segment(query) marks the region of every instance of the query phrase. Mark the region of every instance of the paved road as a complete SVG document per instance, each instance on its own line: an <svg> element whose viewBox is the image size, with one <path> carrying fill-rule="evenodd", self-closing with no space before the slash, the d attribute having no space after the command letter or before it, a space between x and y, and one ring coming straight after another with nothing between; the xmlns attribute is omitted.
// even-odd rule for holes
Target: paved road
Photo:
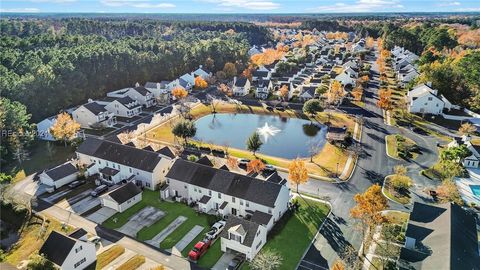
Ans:
<svg viewBox="0 0 480 270"><path fill-rule="evenodd" d="M382 112L376 105L378 86L378 66L373 59L369 59L374 77L370 84L365 90L365 108L362 114L364 118L364 126L361 143L362 151L355 170L349 182L334 184L312 180L299 187L300 192L308 193L325 198L332 204L332 215L326 220L318 238L310 247L297 269L330 269L334 261L341 257L346 247L351 246L358 250L362 242L361 235L355 228L355 222L350 218L349 211L355 205L353 197L356 193L362 192L375 183L381 184L385 176L392 173L393 166L404 163L409 167L409 174L417 185L423 187L431 184L428 179L418 174L420 168L428 167L436 161L436 149L434 139L422 137L408 130L387 126L383 123ZM414 162L408 163L404 161L400 161L387 157L385 149L385 136L394 133L402 132L407 136L415 140L420 146L424 153ZM413 200L427 200L416 187L413 192ZM408 211L410 207L389 202L391 209L404 210Z"/></svg>

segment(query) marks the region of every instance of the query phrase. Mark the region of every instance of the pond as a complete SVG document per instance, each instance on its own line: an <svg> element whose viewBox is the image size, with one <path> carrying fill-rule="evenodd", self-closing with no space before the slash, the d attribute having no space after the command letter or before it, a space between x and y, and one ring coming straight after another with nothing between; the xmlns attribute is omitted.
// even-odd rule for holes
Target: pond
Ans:
<svg viewBox="0 0 480 270"><path fill-rule="evenodd" d="M253 132L257 131L263 142L259 152L268 155L289 159L293 159L297 157L309 157L311 148L319 152L325 144L326 138L327 127L316 123L314 124L307 120L295 118L288 118L271 115L241 114L212 114L203 117L195 121L197 132L194 139L204 142L210 142L217 145L227 145L230 147L246 150L246 143L247 139Z"/></svg>

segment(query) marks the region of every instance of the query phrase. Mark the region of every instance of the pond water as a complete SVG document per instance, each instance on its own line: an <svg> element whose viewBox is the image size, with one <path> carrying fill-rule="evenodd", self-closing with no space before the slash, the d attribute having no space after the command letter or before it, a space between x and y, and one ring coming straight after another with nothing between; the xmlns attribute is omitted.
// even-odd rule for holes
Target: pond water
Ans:
<svg viewBox="0 0 480 270"><path fill-rule="evenodd" d="M295 118L287 118L271 115L241 114L212 114L203 117L195 121L197 132L194 139L204 142L209 142L219 145L223 145L227 144L231 147L242 149L246 149L246 143L247 139L253 132L257 131L263 142L259 152L267 155L290 159L298 157L306 157L310 156L309 150L313 148L318 151L322 149L325 143L326 137L327 127L323 125L313 124L307 120Z"/></svg>

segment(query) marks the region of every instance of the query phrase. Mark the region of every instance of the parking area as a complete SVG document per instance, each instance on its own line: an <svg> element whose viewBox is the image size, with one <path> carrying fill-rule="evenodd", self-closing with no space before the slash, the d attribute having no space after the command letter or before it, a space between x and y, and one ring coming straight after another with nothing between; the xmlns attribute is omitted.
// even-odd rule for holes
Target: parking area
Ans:
<svg viewBox="0 0 480 270"><path fill-rule="evenodd" d="M107 207L103 207L101 208L95 212L89 215L87 218L88 219L98 224L101 224L106 220L115 214L117 211L113 209Z"/></svg>
<svg viewBox="0 0 480 270"><path fill-rule="evenodd" d="M178 256L182 256L181 255L182 250L186 248L189 244L191 242L202 232L204 228L203 226L196 225L179 241L178 241L172 249L172 254L174 254Z"/></svg>
<svg viewBox="0 0 480 270"><path fill-rule="evenodd" d="M118 231L130 236L135 237L139 231L143 228L148 227L152 225L163 217L165 213L156 208L151 206L147 206L131 217L129 219L127 223L120 227Z"/></svg>
<svg viewBox="0 0 480 270"><path fill-rule="evenodd" d="M222 270L227 269L229 263L236 255L235 253L229 252L225 252L220 258L217 262L212 268L212 270Z"/></svg>

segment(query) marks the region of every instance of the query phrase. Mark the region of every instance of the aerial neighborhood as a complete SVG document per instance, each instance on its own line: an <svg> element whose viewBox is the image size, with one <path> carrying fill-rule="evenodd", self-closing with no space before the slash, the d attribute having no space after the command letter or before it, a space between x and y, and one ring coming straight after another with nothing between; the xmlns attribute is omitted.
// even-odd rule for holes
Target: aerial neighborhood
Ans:
<svg viewBox="0 0 480 270"><path fill-rule="evenodd" d="M254 270L361 269L448 269L469 270L480 269L480 87L478 77L480 73L480 17L474 13L427 10L422 13L359 13L355 16L308 14L235 14L193 13L119 12L125 8L155 10L160 6L142 1L99 1L112 9L112 13L76 16L69 13L45 15L19 12L13 2L2 12L2 66L5 76L0 84L2 129L1 214L0 269L250 269ZM231 6L247 8L264 2L216 4L205 1L214 10ZM57 4L74 7L75 0ZM48 1L31 2L45 8ZM158 4L176 10L174 4ZM381 1L368 8L386 5Z"/></svg>

